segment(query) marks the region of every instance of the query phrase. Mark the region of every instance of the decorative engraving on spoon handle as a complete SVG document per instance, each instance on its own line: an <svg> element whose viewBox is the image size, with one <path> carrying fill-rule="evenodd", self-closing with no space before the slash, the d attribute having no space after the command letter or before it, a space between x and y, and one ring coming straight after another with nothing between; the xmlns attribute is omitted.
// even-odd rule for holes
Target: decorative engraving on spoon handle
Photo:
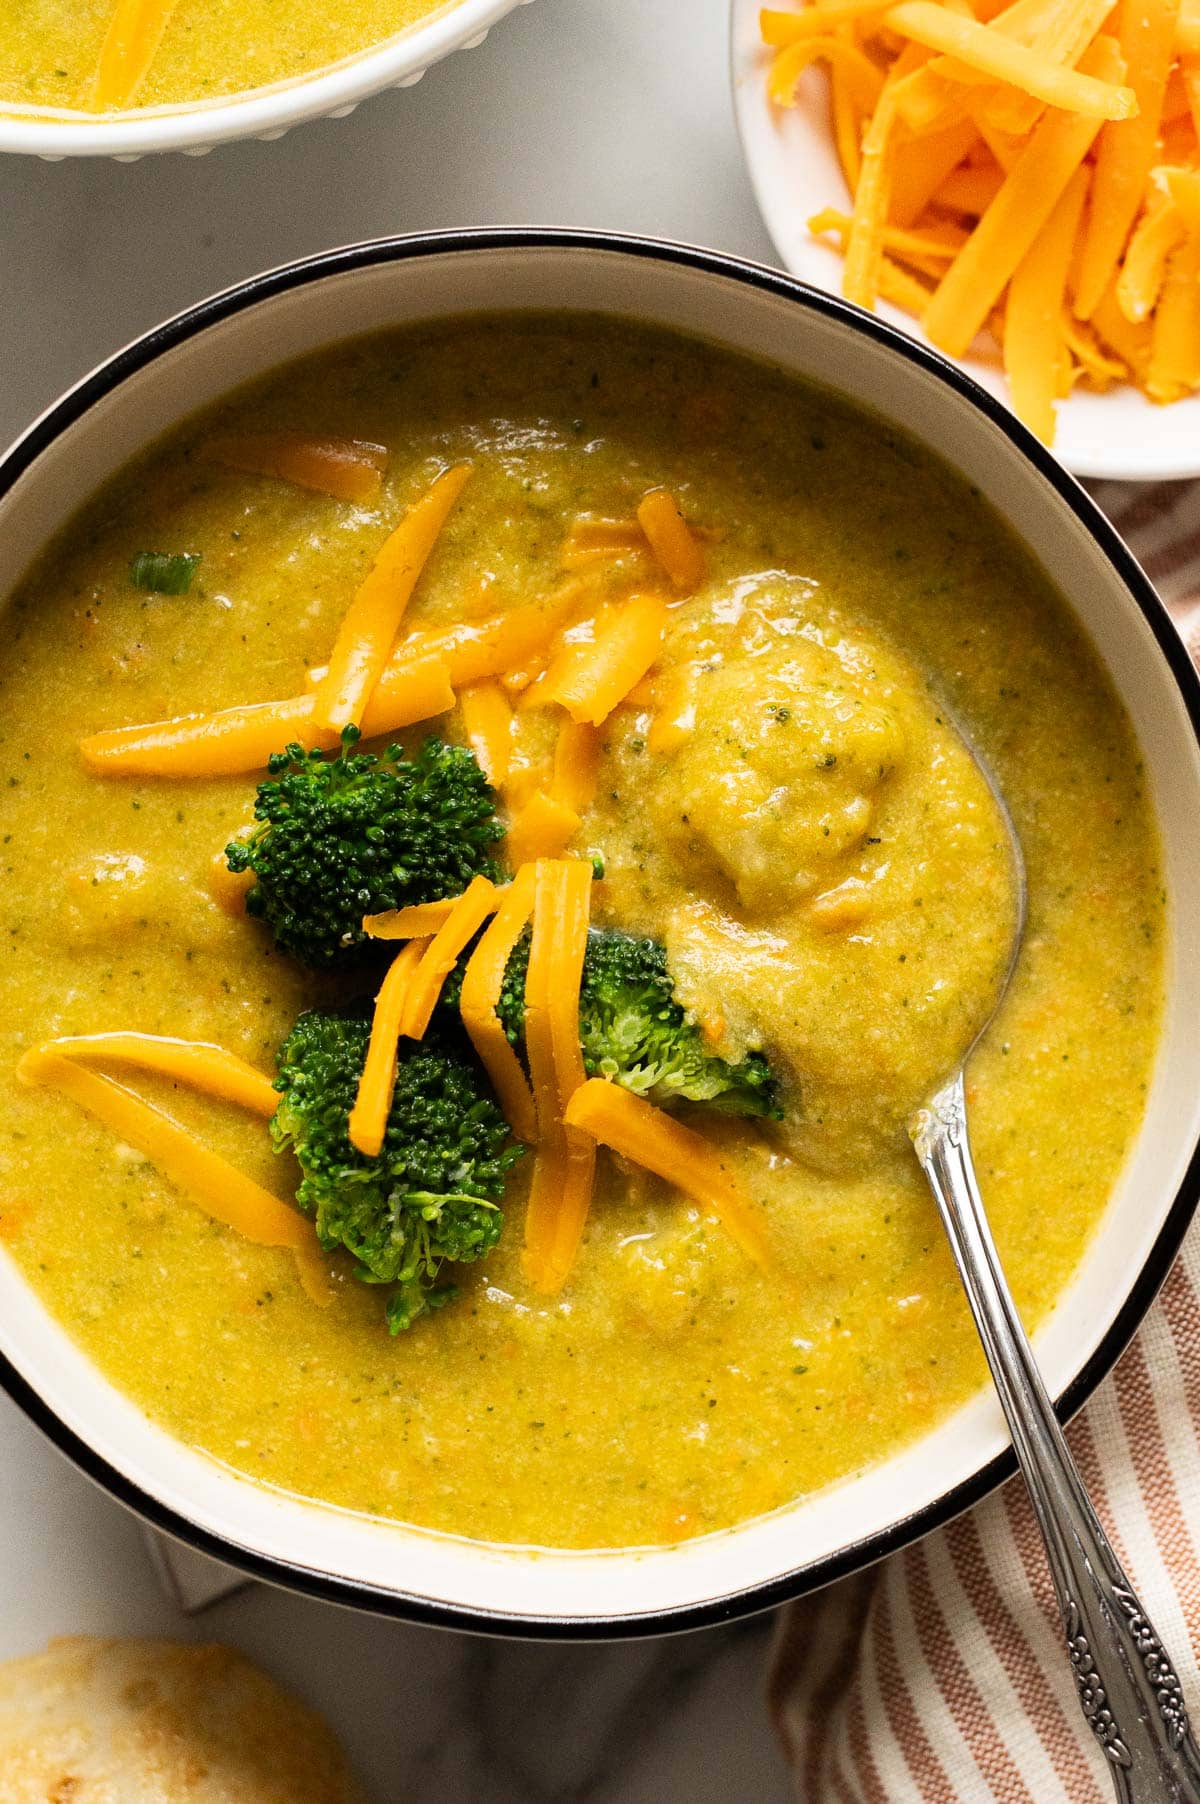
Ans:
<svg viewBox="0 0 1200 1804"><path fill-rule="evenodd" d="M1063 1436L1003 1274L975 1178L967 1130L962 1074L957 1074L910 1123L914 1146L936 1197L1007 1420L1045 1544L1081 1709L1108 1760L1118 1800L1141 1804L1200 1804L1200 1753L1193 1738L1178 1674L1100 1525Z"/></svg>

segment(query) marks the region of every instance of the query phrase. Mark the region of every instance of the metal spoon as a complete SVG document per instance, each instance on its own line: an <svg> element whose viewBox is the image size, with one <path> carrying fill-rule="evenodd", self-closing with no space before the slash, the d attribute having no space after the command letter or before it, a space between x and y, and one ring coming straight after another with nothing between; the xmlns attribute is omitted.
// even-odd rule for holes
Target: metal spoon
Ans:
<svg viewBox="0 0 1200 1804"><path fill-rule="evenodd" d="M1044 1542L1081 1708L1109 1763L1117 1798L1127 1804L1200 1803L1200 1752L1193 1738L1177 1672L1104 1533L1063 1435L1004 1276L977 1183L968 1138L963 1066L999 1007L1016 967L1026 921L1026 875L1023 855L1014 824L991 772L975 754L1006 824L1011 846L1018 906L1009 966L992 1011L956 1071L911 1118L908 1133L933 1191L1008 1424Z"/></svg>

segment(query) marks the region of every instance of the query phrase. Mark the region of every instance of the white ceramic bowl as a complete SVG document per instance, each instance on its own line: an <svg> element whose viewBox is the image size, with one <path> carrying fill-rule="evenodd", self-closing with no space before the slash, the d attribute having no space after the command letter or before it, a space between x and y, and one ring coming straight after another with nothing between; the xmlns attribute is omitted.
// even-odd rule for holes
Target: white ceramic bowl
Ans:
<svg viewBox="0 0 1200 1804"><path fill-rule="evenodd" d="M1050 1389L1075 1407L1107 1371L1162 1280L1196 1202L1200 1124L1200 842L1200 686L1164 611L1125 548L1083 492L1005 410L953 368L863 314L774 272L697 250L590 234L500 231L377 242L290 266L229 291L140 339L63 397L0 462L0 597L81 502L130 457L185 415L281 362L356 333L501 307L586 310L656 322L727 345L829 385L931 445L976 484L1028 545L1082 618L1133 716L1164 834L1166 879L1171 897L1170 1006L1146 1120L1116 1193L1070 1289L1037 1338ZM459 1626L547 1635L626 1634L697 1625L776 1602L872 1561L974 1501L1013 1469L1000 1413L986 1392L904 1451L855 1478L760 1520L671 1549L565 1554L487 1546L373 1521L259 1488L172 1439L108 1384L53 1320L7 1256L0 1255L0 1379L62 1448L109 1490L165 1529L253 1573L342 1600Z"/></svg>
<svg viewBox="0 0 1200 1804"><path fill-rule="evenodd" d="M210 101L134 110L101 117L73 111L0 106L0 152L31 154L53 162L73 156L105 157L128 162L160 151L180 151L193 156L204 155L223 142L249 138L276 140L294 126L314 118L348 116L362 100L383 89L416 85L431 66L457 49L477 47L500 18L528 0L452 0L432 16L373 47L302 77Z"/></svg>
<svg viewBox="0 0 1200 1804"><path fill-rule="evenodd" d="M762 46L759 28L760 0L731 0L731 50L734 106L742 147L760 211L784 266L803 280L836 295L841 293L842 259L829 240L817 240L808 232L807 219L827 206L847 211L851 199L837 159L830 128L827 85L823 72L815 66L806 72L799 87L800 105L785 110L773 106L767 97L765 75L771 53ZM1156 406L1133 387L1117 386L1102 395L1079 388L1058 405L1055 454L1067 468L1082 477L1137 481L1183 479L1200 476L1200 393L1167 407ZM1005 380L998 365L967 357L960 363L988 392L1008 404ZM878 315L924 345L929 343L914 317L882 302Z"/></svg>

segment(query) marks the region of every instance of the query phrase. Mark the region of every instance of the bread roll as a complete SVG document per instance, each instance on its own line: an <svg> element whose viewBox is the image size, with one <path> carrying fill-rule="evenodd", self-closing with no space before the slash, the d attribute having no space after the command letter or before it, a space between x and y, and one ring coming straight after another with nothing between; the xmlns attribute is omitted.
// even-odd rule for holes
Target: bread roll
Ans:
<svg viewBox="0 0 1200 1804"><path fill-rule="evenodd" d="M4 1804L363 1804L339 1745L321 1718L286 1692L240 1654L224 1647L179 1645L162 1641L72 1637L55 1640L43 1653L0 1665L0 1797Z"/></svg>

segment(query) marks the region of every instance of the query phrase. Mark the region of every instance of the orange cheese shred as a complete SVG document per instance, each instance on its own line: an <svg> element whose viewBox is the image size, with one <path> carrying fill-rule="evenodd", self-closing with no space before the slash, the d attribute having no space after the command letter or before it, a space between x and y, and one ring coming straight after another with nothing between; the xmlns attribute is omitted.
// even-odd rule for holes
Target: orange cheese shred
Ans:
<svg viewBox="0 0 1200 1804"><path fill-rule="evenodd" d="M1018 156L1024 140L1023 136L1008 133L993 125L987 113L986 89L970 92L963 104L967 115L975 120L979 128L981 137L997 166L1006 174L1010 171Z"/></svg>
<svg viewBox="0 0 1200 1804"><path fill-rule="evenodd" d="M295 485L338 499L362 504L378 497L389 457L386 447L366 441L289 432L236 434L207 441L202 448L203 457L228 469L285 480Z"/></svg>
<svg viewBox="0 0 1200 1804"><path fill-rule="evenodd" d="M508 830L506 846L509 861L517 866L539 858L556 858L565 850L581 824L579 813L542 788L535 788L516 814Z"/></svg>
<svg viewBox="0 0 1200 1804"><path fill-rule="evenodd" d="M502 786L508 774L513 748L513 711L503 687L494 679L485 679L462 690L458 697L466 739L487 779L496 789Z"/></svg>
<svg viewBox="0 0 1200 1804"><path fill-rule="evenodd" d="M205 1213L256 1244L287 1249L295 1255L300 1279L312 1301L324 1305L332 1300L326 1270L311 1222L199 1141L179 1122L114 1080L52 1050L43 1048L25 1053L17 1068L18 1078L28 1085L55 1088L145 1155L169 1181L187 1194Z"/></svg>
<svg viewBox="0 0 1200 1804"><path fill-rule="evenodd" d="M576 722L568 717L561 725L555 745L551 786L551 799L578 817L590 804L595 794L601 750L600 736L596 728L585 722Z"/></svg>
<svg viewBox="0 0 1200 1804"><path fill-rule="evenodd" d="M376 1157L381 1151L394 1093L401 1022L414 974L431 941L414 939L393 959L376 998L368 1046L354 1104L349 1116L348 1133L352 1144L367 1157Z"/></svg>
<svg viewBox="0 0 1200 1804"><path fill-rule="evenodd" d="M1182 168L1164 167L1151 172L1155 181L1174 203L1187 230L1194 234L1200 234L1200 168ZM1196 136L1200 139L1200 125Z"/></svg>
<svg viewBox="0 0 1200 1804"><path fill-rule="evenodd" d="M972 120L965 119L919 140L908 139L897 144L894 151L891 187L890 220L899 226L908 227L919 218L942 184L958 166L978 141L978 131Z"/></svg>
<svg viewBox="0 0 1200 1804"><path fill-rule="evenodd" d="M405 727L440 715L454 706L455 698L449 665L435 654L413 660L391 673L386 687L381 681L366 707L361 723L362 735L368 739L389 735Z"/></svg>
<svg viewBox="0 0 1200 1804"><path fill-rule="evenodd" d="M400 1022L400 1033L415 1039L422 1038L427 1029L443 985L463 949L497 906L495 886L486 877L476 876L457 900L446 921L429 942L415 970L406 995Z"/></svg>
<svg viewBox="0 0 1200 1804"><path fill-rule="evenodd" d="M936 346L954 357L966 352L1077 170L1082 165L1101 127L1096 117L1051 109L1036 127L998 193L933 295L923 319L926 334ZM1119 75L1124 65L1115 40L1099 35L1082 60L1081 67L1105 80Z"/></svg>
<svg viewBox="0 0 1200 1804"><path fill-rule="evenodd" d="M896 0L878 13L861 0L796 0L799 11L784 11L781 3L760 13L764 98L769 104L814 106L825 116L830 161L835 149L853 205L826 206L807 219L813 236L831 235L842 252L844 294L866 308L885 301L911 314L943 353L1003 365L1013 409L1050 443L1058 404L1080 384L1097 393L1126 382L1163 405L1196 393L1200 354L1192 276L1200 230L1200 0ZM826 107L804 73L815 62L829 66Z"/></svg>
<svg viewBox="0 0 1200 1804"><path fill-rule="evenodd" d="M770 8L761 9L759 18L762 41L771 47L780 48L808 37L882 13L886 9L876 0L821 0L820 4L807 6L799 12Z"/></svg>
<svg viewBox="0 0 1200 1804"><path fill-rule="evenodd" d="M461 464L444 471L420 499L416 501L380 549L372 567L358 589L339 628L327 670L313 697L313 723L317 734L334 740L346 725L363 726L367 706L391 653L405 608L452 509L471 472L471 465Z"/></svg>
<svg viewBox="0 0 1200 1804"><path fill-rule="evenodd" d="M1006 308L1003 355L1012 403L1016 412L1047 445L1053 442L1055 433L1055 374L1061 346L1061 317L1070 261L1087 192L1088 171L1081 167L1073 176L1010 283Z"/></svg>
<svg viewBox="0 0 1200 1804"><path fill-rule="evenodd" d="M962 166L947 176L934 195L931 204L935 208L978 218L982 217L997 197L1004 183L1004 174L990 158L987 166Z"/></svg>
<svg viewBox="0 0 1200 1804"><path fill-rule="evenodd" d="M275 1114L280 1099L269 1076L219 1045L133 1031L118 1030L85 1035L65 1036L46 1043L40 1051L86 1063L128 1065L177 1080L207 1094L239 1105L268 1119Z"/></svg>
<svg viewBox="0 0 1200 1804"><path fill-rule="evenodd" d="M1181 0L1177 24L1177 48L1184 59L1191 55L1200 53L1200 3L1196 0Z"/></svg>
<svg viewBox="0 0 1200 1804"><path fill-rule="evenodd" d="M369 938L388 941L429 937L437 933L446 923L462 898L462 894L455 896L365 916L362 923L363 931ZM496 903L506 894L509 886L501 885L494 888Z"/></svg>
<svg viewBox="0 0 1200 1804"><path fill-rule="evenodd" d="M1121 358L1140 384L1144 385L1148 371L1152 334L1149 322L1134 324L1128 320L1116 297L1116 286L1114 282L1105 292L1092 315L1091 324L1098 337Z"/></svg>
<svg viewBox="0 0 1200 1804"><path fill-rule="evenodd" d="M542 668L514 699L517 710L523 712L543 707L554 700L548 689L550 675L568 671L582 666L592 654L599 637L618 612L617 605L610 599L598 597L595 606L569 621L558 636L548 655L541 660Z"/></svg>
<svg viewBox="0 0 1200 1804"><path fill-rule="evenodd" d="M569 1274L569 1266L561 1273L555 1256L561 1221L565 1243L568 1223L578 1222L581 1239L594 1181L594 1151L591 1162L570 1156L564 1132L559 1139L539 1142L535 1150L526 1211L525 1242L522 1253L522 1269L530 1284L545 1296L557 1294Z"/></svg>
<svg viewBox="0 0 1200 1804"><path fill-rule="evenodd" d="M830 65L831 110L835 144L841 169L848 193L854 195L861 175L861 144L864 113L858 104L851 86L851 79L843 62L834 59Z"/></svg>
<svg viewBox="0 0 1200 1804"><path fill-rule="evenodd" d="M625 699L626 704L643 710L655 708L659 702L662 684L661 678L652 673L644 678L630 690Z"/></svg>
<svg viewBox="0 0 1200 1804"><path fill-rule="evenodd" d="M388 659L363 722L364 734L371 736L370 723L375 710L387 711L394 691L403 692L412 667L434 661L445 669L449 683L457 690L493 677L505 679L525 665L539 661L579 600L578 584L571 578L545 605L527 604L512 609L509 613L473 622L463 622L444 629L418 629L401 640ZM315 688L327 674L327 665L309 671L309 683Z"/></svg>
<svg viewBox="0 0 1200 1804"><path fill-rule="evenodd" d="M580 1129L631 1161L655 1173L716 1215L747 1256L762 1268L770 1262L760 1213L710 1142L650 1103L606 1079L590 1079L574 1092L564 1114L568 1126Z"/></svg>
<svg viewBox="0 0 1200 1804"><path fill-rule="evenodd" d="M99 775L177 778L219 777L264 769L272 755L294 742L309 750L324 741L314 724L314 693L279 701L249 704L218 711L103 731L81 740L80 751L87 766ZM367 738L382 736L448 711L455 703L446 665L434 657L412 662L367 709L361 726Z"/></svg>
<svg viewBox="0 0 1200 1804"><path fill-rule="evenodd" d="M706 562L703 550L690 529L674 496L665 487L648 491L637 509L637 517L655 558L680 596L691 595L705 581Z"/></svg>
<svg viewBox="0 0 1200 1804"><path fill-rule="evenodd" d="M825 61L830 65L832 73L844 83L846 93L862 111L870 111L878 99L884 80L875 64L855 45L844 39L833 36L815 36L799 40L779 51L770 67L767 84L769 97L776 105L787 107L797 104L796 86L802 73L813 61Z"/></svg>
<svg viewBox="0 0 1200 1804"><path fill-rule="evenodd" d="M537 1122L532 1090L497 1012L508 961L533 911L535 866L521 865L469 960L464 973L460 1003L462 1022L491 1082L499 1104L516 1138L531 1144L537 1139Z"/></svg>
<svg viewBox="0 0 1200 1804"><path fill-rule="evenodd" d="M535 869L533 920L536 935L540 904L543 926L548 912L553 911L552 929L542 934L543 951L536 966L531 942L530 968L535 972L532 987L535 1011L546 1011L555 1095L544 1099L549 1106L551 1131L558 1130L566 1104L586 1077L579 1034L579 997L590 919L590 896L593 874L589 861L570 859L539 862ZM527 1009L531 987L527 978Z"/></svg>
<svg viewBox="0 0 1200 1804"><path fill-rule="evenodd" d="M183 777L228 775L265 767L271 754L293 741L310 745L311 695L281 701L242 705L212 713L195 714L98 732L81 740L80 751L89 768L101 775Z"/></svg>
<svg viewBox="0 0 1200 1804"><path fill-rule="evenodd" d="M1158 404L1180 400L1200 387L1200 236L1190 234L1168 259L1162 294L1154 317L1147 380L1147 392Z"/></svg>
<svg viewBox="0 0 1200 1804"><path fill-rule="evenodd" d="M1169 257L1186 236L1186 226L1172 198L1164 193L1156 196L1141 218L1129 242L1117 277L1115 292L1118 305L1130 324L1137 324L1149 318L1159 299Z"/></svg>
<svg viewBox="0 0 1200 1804"><path fill-rule="evenodd" d="M552 792L553 761L548 756L515 763L511 769L505 792L505 799L509 810L510 822L515 820L534 794L541 789L548 797Z"/></svg>
<svg viewBox="0 0 1200 1804"><path fill-rule="evenodd" d="M860 174L854 197L852 218L843 273L843 292L847 299L868 309L873 308L879 291L883 227L888 213L895 138L896 106L894 85L887 85L883 91L863 135Z"/></svg>
<svg viewBox="0 0 1200 1804"><path fill-rule="evenodd" d="M1117 33L1128 81L1136 97L1135 117L1105 126L1097 145L1086 232L1074 287L1074 311L1079 318L1090 318L1119 262L1143 200L1151 168L1158 159L1157 144L1165 90L1173 53L1178 0L1121 0L1117 10Z"/></svg>
<svg viewBox="0 0 1200 1804"><path fill-rule="evenodd" d="M1111 9L1110 0L1056 0L1029 29L1020 32L1021 40L1063 65L1074 67L1085 49L1105 22ZM1025 93L1003 86L983 102L992 124L999 130L1021 136L1030 131L1040 115L1042 103Z"/></svg>
<svg viewBox="0 0 1200 1804"><path fill-rule="evenodd" d="M1179 67L1189 105L1194 141L1200 141L1200 45L1197 48L1182 55Z"/></svg>
<svg viewBox="0 0 1200 1804"><path fill-rule="evenodd" d="M1076 364L1072 376L1085 374L1094 387L1103 390L1113 383L1127 378L1129 370L1124 360L1113 356L1104 348L1092 323L1077 320L1068 307L1064 306L1061 318L1061 332L1066 349Z"/></svg>
<svg viewBox="0 0 1200 1804"><path fill-rule="evenodd" d="M648 593L634 596L598 621L592 641L565 644L537 686L537 703L556 702L564 707L575 721L600 725L645 675L658 654L667 622L667 608L662 596Z"/></svg>
<svg viewBox="0 0 1200 1804"><path fill-rule="evenodd" d="M583 860L539 860L535 867L531 942L525 994L526 1049L537 1123L538 1143L526 1220L523 1269L533 1286L547 1295L557 1293L569 1275L583 1231L591 1197L595 1155L593 1136L568 1129L563 1114L572 1095L586 1079L579 1036L579 996L590 915L591 866Z"/></svg>
<svg viewBox="0 0 1200 1804"><path fill-rule="evenodd" d="M956 77L973 85L980 79L975 72L950 57L940 57L912 72L896 89L897 115L910 134L917 139L940 130L955 120L968 96L960 87L956 92L950 81Z"/></svg>
<svg viewBox="0 0 1200 1804"><path fill-rule="evenodd" d="M929 49L946 53L987 77L1010 84L1053 107L1103 119L1126 120L1138 113L1138 97L1116 80L1065 66L969 16L961 16L935 0L902 0L884 15L887 26Z"/></svg>
<svg viewBox="0 0 1200 1804"><path fill-rule="evenodd" d="M882 242L885 249L893 251L898 258L918 268L940 268L953 259L965 241L966 235L960 228L945 220L916 231L890 226L883 227ZM833 208L825 208L808 219L809 230L816 235L833 232L845 243L851 224L850 216Z"/></svg>
<svg viewBox="0 0 1200 1804"><path fill-rule="evenodd" d="M888 257L881 257L879 279L880 297L909 312L916 318L922 317L933 291L916 276L891 261Z"/></svg>
<svg viewBox="0 0 1200 1804"><path fill-rule="evenodd" d="M177 0L117 0L103 43L88 106L94 112L124 109L132 104L150 68L177 5Z"/></svg>

